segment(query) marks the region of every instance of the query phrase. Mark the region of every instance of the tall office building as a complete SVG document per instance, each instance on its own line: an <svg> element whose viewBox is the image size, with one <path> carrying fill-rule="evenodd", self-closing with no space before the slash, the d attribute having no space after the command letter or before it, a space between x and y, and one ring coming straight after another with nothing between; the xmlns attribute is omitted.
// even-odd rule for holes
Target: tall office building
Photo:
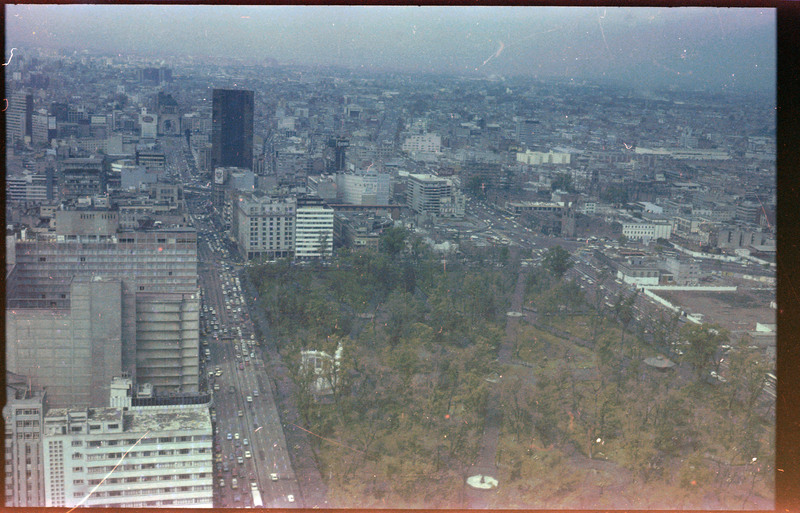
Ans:
<svg viewBox="0 0 800 513"><path fill-rule="evenodd" d="M235 167L252 169L253 159L253 127L254 105L254 92L246 90L213 89L211 171L217 167Z"/></svg>
<svg viewBox="0 0 800 513"><path fill-rule="evenodd" d="M199 388L199 293L197 281L197 255L196 232L193 228L155 228L147 230L120 229L118 213L110 210L56 211L56 233L38 234L35 238L17 241L15 245L15 266L8 278L6 324L8 370L33 377L35 384L46 386L53 405L98 405L107 402L109 375L129 374L140 383L151 383L157 391L194 393Z"/></svg>
<svg viewBox="0 0 800 513"><path fill-rule="evenodd" d="M333 245L333 238L334 210L324 205L322 199L306 196L297 198L297 203L295 229L295 258L302 260L329 257L332 253Z"/></svg>
<svg viewBox="0 0 800 513"><path fill-rule="evenodd" d="M32 134L33 100L33 95L26 92L19 92L12 95L9 100L6 111L6 119L7 139L13 144L20 142L30 142Z"/></svg>

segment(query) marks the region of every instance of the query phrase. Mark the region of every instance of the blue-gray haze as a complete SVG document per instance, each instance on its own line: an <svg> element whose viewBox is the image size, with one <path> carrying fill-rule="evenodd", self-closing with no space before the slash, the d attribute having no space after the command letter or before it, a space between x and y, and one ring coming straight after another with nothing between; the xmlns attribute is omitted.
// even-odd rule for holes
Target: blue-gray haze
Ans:
<svg viewBox="0 0 800 513"><path fill-rule="evenodd" d="M456 7L237 6L9 5L6 12L6 49L29 46L81 49L168 58L172 56L315 65L331 65L380 70L439 72L481 76L524 76L624 83L636 87L748 91L753 90L774 91L776 14L773 9L747 8Z"/></svg>

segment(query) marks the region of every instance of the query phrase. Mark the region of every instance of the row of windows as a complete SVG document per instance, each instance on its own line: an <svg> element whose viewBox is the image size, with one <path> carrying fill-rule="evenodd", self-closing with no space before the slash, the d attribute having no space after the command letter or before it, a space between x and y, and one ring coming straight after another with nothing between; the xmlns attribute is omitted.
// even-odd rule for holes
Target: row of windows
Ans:
<svg viewBox="0 0 800 513"><path fill-rule="evenodd" d="M188 435L182 435L184 436L149 438L144 438L138 443L142 444L165 443L200 441L208 441L212 439L212 435L196 435L192 436ZM113 446L119 445L132 446L137 443L137 439L131 439L119 440L111 439L113 440L90 441L86 444L90 447Z"/></svg>
<svg viewBox="0 0 800 513"><path fill-rule="evenodd" d="M161 480L170 480L170 476L134 476L132 477L100 479L94 479L88 480L88 484L94 486L99 485L101 482L105 484L123 484L145 482L151 482ZM177 476L177 480L185 480L202 479L211 477L210 473L203 472L196 474L181 474ZM83 480L75 480L79 482Z"/></svg>
<svg viewBox="0 0 800 513"><path fill-rule="evenodd" d="M92 474L112 472L112 470L123 471L151 470L160 469L181 468L202 467L207 465L206 461L185 461L181 462L159 463L135 464L130 464L118 466L107 466L87 467L87 473ZM169 478L172 479L176 477L172 474Z"/></svg>
<svg viewBox="0 0 800 513"><path fill-rule="evenodd" d="M186 455L199 454L204 454L210 451L208 448L189 449L170 450L150 451L132 452L128 453L128 458L160 456ZM105 459L121 459L124 453L105 453L103 454L93 454L87 455L87 461L93 461Z"/></svg>
<svg viewBox="0 0 800 513"><path fill-rule="evenodd" d="M40 411L38 408L36 409L18 409L15 411L15 415L19 416L24 415L39 415Z"/></svg>
<svg viewBox="0 0 800 513"><path fill-rule="evenodd" d="M186 499L179 499L159 500L128 503L113 503L92 505L92 507L116 508L125 507L141 508L150 507L159 507L176 505L199 504L208 504L208 500L200 498L197 499L193 498L188 498Z"/></svg>
<svg viewBox="0 0 800 513"><path fill-rule="evenodd" d="M197 485L195 486L187 486L175 488L167 488L125 490L101 491L95 491L91 496L95 498L116 497L131 496L150 495L162 493L167 494L173 494L176 492L191 492L208 491L212 490L211 485ZM83 492L74 492L73 497L77 498L81 498L87 493Z"/></svg>

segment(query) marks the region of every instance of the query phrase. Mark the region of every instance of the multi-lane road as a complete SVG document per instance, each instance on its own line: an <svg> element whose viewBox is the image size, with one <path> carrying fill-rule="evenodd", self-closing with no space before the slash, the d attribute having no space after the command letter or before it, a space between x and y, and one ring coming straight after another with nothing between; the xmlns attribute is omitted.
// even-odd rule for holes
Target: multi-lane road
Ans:
<svg viewBox="0 0 800 513"><path fill-rule="evenodd" d="M243 300L236 276L230 264L232 259L221 238L202 220L197 220L200 235L199 248L199 271L202 293L203 325L206 333L202 335L209 352L204 365L205 376L214 392L215 422L215 504L226 507L251 506L251 486L255 483L263 498L265 507L284 507L301 506L302 502L283 433L283 428L275 404L258 343L252 336L253 331L247 310L247 302ZM238 481L233 489L233 478Z"/></svg>

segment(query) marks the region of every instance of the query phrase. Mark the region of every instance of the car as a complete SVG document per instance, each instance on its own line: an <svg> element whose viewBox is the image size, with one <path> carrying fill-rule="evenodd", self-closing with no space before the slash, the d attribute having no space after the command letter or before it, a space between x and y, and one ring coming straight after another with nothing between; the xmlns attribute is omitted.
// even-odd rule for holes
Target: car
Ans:
<svg viewBox="0 0 800 513"><path fill-rule="evenodd" d="M249 440L246 438L243 439L243 444L244 446L248 446L249 444Z"/></svg>
<svg viewBox="0 0 800 513"><path fill-rule="evenodd" d="M290 494L288 495L287 496L287 501L291 503L294 503L295 501L294 495Z"/></svg>
<svg viewBox="0 0 800 513"><path fill-rule="evenodd" d="M251 453L248 449L244 454L245 458L249 458L248 459L252 457Z"/></svg>
<svg viewBox="0 0 800 513"><path fill-rule="evenodd" d="M237 461L240 465L244 463L244 461L242 456L238 456L237 459Z"/></svg>
<svg viewBox="0 0 800 513"><path fill-rule="evenodd" d="M246 398L246 399L248 403L252 403L253 399L252 396L248 395Z"/></svg>
<svg viewBox="0 0 800 513"><path fill-rule="evenodd" d="M238 480L235 478L233 478L231 482L231 488L233 489L237 489L238 487Z"/></svg>
<svg viewBox="0 0 800 513"><path fill-rule="evenodd" d="M237 431L234 435L234 439L237 440L239 440L240 439L240 435Z"/></svg>
<svg viewBox="0 0 800 513"><path fill-rule="evenodd" d="M238 410L238 417L242 417L243 416L243 412L242 410Z"/></svg>
<svg viewBox="0 0 800 513"><path fill-rule="evenodd" d="M278 474L276 473L271 473L270 476L271 481L278 481Z"/></svg>
<svg viewBox="0 0 800 513"><path fill-rule="evenodd" d="M240 362L239 364L239 368L240 370L244 370L244 364Z"/></svg>
<svg viewBox="0 0 800 513"><path fill-rule="evenodd" d="M254 390L252 395L254 396L252 397L258 397L259 395L259 394L258 390Z"/></svg>
<svg viewBox="0 0 800 513"><path fill-rule="evenodd" d="M225 486L225 480L223 479L219 479L219 486L220 488L224 488Z"/></svg>
<svg viewBox="0 0 800 513"><path fill-rule="evenodd" d="M232 435L229 431L227 434L227 440L231 440L232 439ZM238 434L237 435L238 437Z"/></svg>
<svg viewBox="0 0 800 513"><path fill-rule="evenodd" d="M252 490L258 491L258 486L257 482L253 481L250 484L251 491Z"/></svg>

